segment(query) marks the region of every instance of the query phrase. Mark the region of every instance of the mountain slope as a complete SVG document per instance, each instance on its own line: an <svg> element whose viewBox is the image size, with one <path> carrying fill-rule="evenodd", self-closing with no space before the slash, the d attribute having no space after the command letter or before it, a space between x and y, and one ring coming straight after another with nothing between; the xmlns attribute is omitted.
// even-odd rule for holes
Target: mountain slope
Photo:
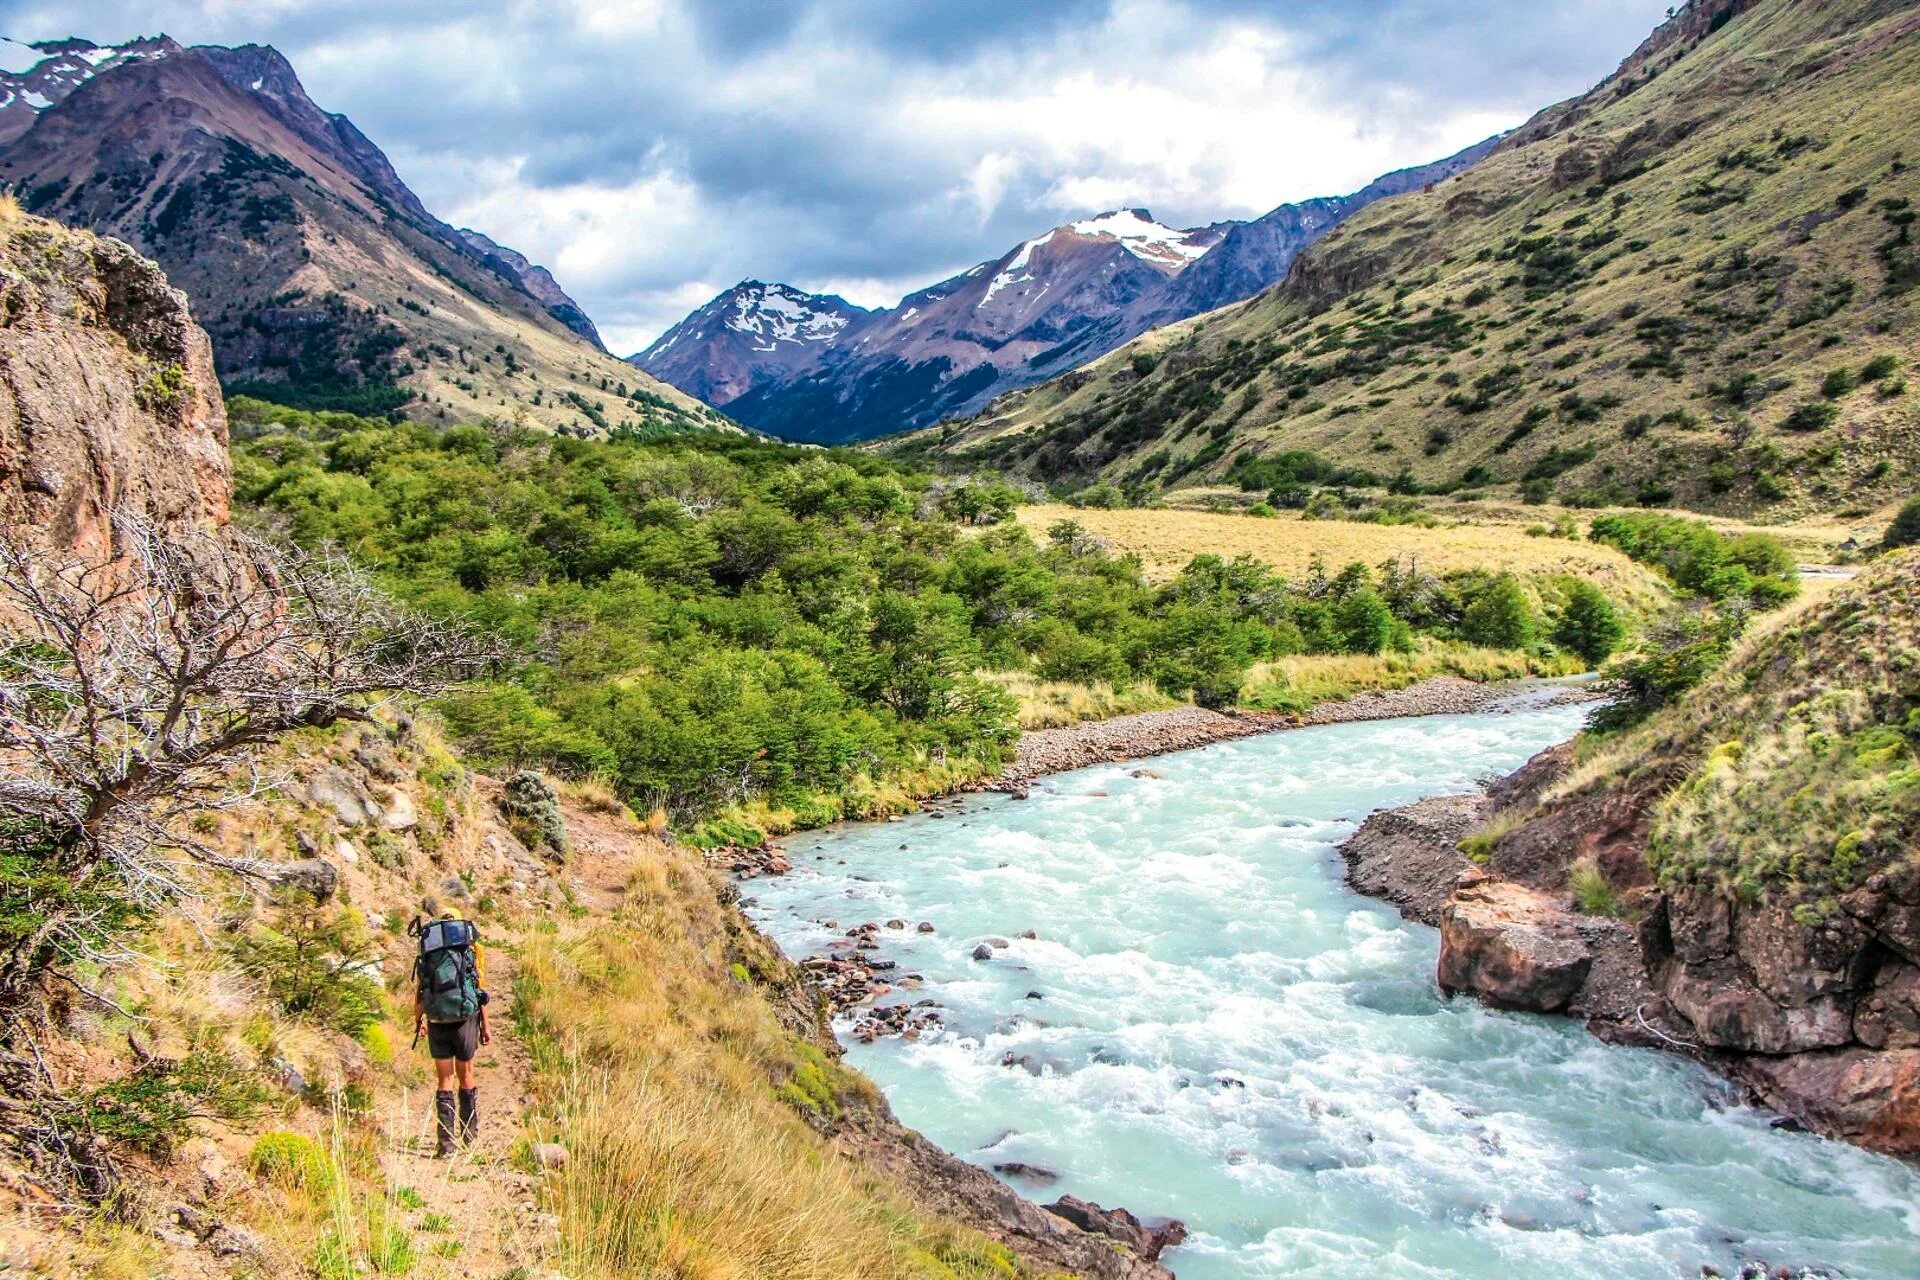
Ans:
<svg viewBox="0 0 1920 1280"><path fill-rule="evenodd" d="M1914 198L1920 195L1920 14L1911 0L1705 0L1682 9L1593 92L1543 112L1462 177L1373 206L1300 256L1283 285L1240 307L1150 335L1092 368L996 402L978 420L918 444L1072 484L1100 476L1149 489L1233 476L1265 489L1277 477L1255 457L1302 447L1414 488L1510 486L1571 502L1671 501L1744 509L1789 501L1794 509L1879 504L1905 490L1920 455L1914 406L1901 373L1916 359Z"/></svg>
<svg viewBox="0 0 1920 1280"><path fill-rule="evenodd" d="M1183 230L1163 226L1142 209L1119 210L1054 228L999 257L902 299L899 306L869 313L783 285L739 287L778 290L798 304L846 319L846 325L794 345L743 344L715 320L737 304L739 288L721 296L669 331L632 362L756 427L791 438L835 442L878 435L975 411L998 395L1079 366L1146 330L1247 297L1281 279L1295 255L1346 217L1383 197L1453 175L1481 159L1495 143L1491 140L1434 164L1388 176L1351 195L1283 206L1258 219Z"/></svg>
<svg viewBox="0 0 1920 1280"><path fill-rule="evenodd" d="M37 213L125 239L160 262L194 301L227 385L313 406L406 411L424 417L524 416L551 428L582 432L720 425L720 416L604 354L584 317L546 273L482 237L479 244L434 218L400 179L382 152L349 121L315 107L284 57L265 46L185 48L161 37L142 44L142 57L101 58L86 77L62 81L25 131L0 148L0 173Z"/></svg>

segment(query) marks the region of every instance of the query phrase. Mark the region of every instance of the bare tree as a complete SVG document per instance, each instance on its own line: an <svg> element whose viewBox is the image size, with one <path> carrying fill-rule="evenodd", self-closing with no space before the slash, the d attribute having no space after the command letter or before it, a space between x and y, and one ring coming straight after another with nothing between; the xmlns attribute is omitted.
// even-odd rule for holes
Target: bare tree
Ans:
<svg viewBox="0 0 1920 1280"><path fill-rule="evenodd" d="M65 1096L44 1063L34 1035L49 982L63 981L104 1005L111 1001L79 984L74 961L112 964L128 958L125 934L150 912L188 891L193 866L260 875L265 864L223 855L193 834L194 816L247 803L274 785L261 771L261 750L293 731L371 719L387 699L438 694L505 657L503 649L465 628L401 608L335 552L304 553L234 532L174 533L125 517L116 522L117 556L99 560L45 554L11 534L0 536L0 1130L53 1186L101 1203L115 1196L120 1181L111 1143L100 1134L89 1099ZM244 1096L246 1084L217 1059L169 1061L149 1056L123 1084L148 1094L163 1090L186 1115Z"/></svg>
<svg viewBox="0 0 1920 1280"><path fill-rule="evenodd" d="M31 833L35 870L108 892L51 907L33 928L5 938L9 953L0 958L0 1011L13 1006L49 968L99 946L102 902L153 908L180 893L192 863L257 874L260 864L225 857L192 834L193 815L245 804L273 784L259 771L259 750L292 731L368 719L388 698L436 695L503 656L497 646L468 629L400 607L335 551L302 552L231 531L174 533L126 517L116 522L119 556L108 561L46 555L9 534L0 545L0 675L0 820Z"/></svg>

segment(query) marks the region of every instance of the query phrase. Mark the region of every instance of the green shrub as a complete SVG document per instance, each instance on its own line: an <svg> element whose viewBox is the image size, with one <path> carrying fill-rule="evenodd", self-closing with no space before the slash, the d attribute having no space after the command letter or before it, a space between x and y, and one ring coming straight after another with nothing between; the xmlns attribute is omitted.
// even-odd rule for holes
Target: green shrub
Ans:
<svg viewBox="0 0 1920 1280"><path fill-rule="evenodd" d="M1838 406L1829 400L1807 402L1793 409L1782 422L1784 429L1797 432L1809 432L1824 429L1838 420L1840 411Z"/></svg>
<svg viewBox="0 0 1920 1280"><path fill-rule="evenodd" d="M255 1141L247 1156L247 1167L254 1176L283 1187L319 1194L331 1192L333 1185L332 1166L320 1144L310 1137L293 1132L277 1131L264 1134Z"/></svg>
<svg viewBox="0 0 1920 1280"><path fill-rule="evenodd" d="M1858 384L1854 372L1850 369L1842 367L1833 369L1826 374L1822 381L1821 390L1823 396L1830 400L1840 399L1855 389Z"/></svg>
<svg viewBox="0 0 1920 1280"><path fill-rule="evenodd" d="M1902 505L1883 536L1882 546L1888 549L1907 546L1920 545L1920 496L1915 496Z"/></svg>
<svg viewBox="0 0 1920 1280"><path fill-rule="evenodd" d="M225 947L239 969L262 983L268 996L280 1010L359 1040L386 1017L381 985L371 974L378 972L378 952L358 913L346 908L327 908L304 893L278 905L268 923L228 939Z"/></svg>
<svg viewBox="0 0 1920 1280"><path fill-rule="evenodd" d="M78 1102L85 1127L101 1138L162 1158L193 1132L192 1121L205 1117L236 1125L253 1120L272 1100L272 1094L258 1073L213 1043L201 1043L179 1059L155 1058L128 1075L90 1090Z"/></svg>
<svg viewBox="0 0 1920 1280"><path fill-rule="evenodd" d="M1462 618L1461 637L1470 643L1490 648L1523 650L1533 647L1537 633L1537 623L1524 589L1512 574L1502 573L1494 578L1468 606Z"/></svg>
<svg viewBox="0 0 1920 1280"><path fill-rule="evenodd" d="M1611 602L1599 589L1584 579L1574 579L1568 585L1566 599L1553 631L1554 644L1577 655L1591 667L1597 667L1617 650L1625 634L1625 626Z"/></svg>

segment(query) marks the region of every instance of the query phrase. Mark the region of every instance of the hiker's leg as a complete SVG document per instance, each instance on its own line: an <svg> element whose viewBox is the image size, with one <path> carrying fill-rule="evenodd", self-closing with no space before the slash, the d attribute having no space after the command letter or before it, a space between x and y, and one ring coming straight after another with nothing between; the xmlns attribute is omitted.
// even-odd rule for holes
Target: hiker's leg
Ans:
<svg viewBox="0 0 1920 1280"><path fill-rule="evenodd" d="M436 1089L442 1091L454 1089L456 1073L462 1070L470 1071L471 1063L458 1063L455 1058L450 1056L445 1058L435 1057L433 1061L436 1078Z"/></svg>
<svg viewBox="0 0 1920 1280"><path fill-rule="evenodd" d="M437 1089L435 1096L436 1140L435 1154L439 1157L449 1157L455 1153L458 1118L456 1095L450 1088ZM442 1084L451 1084L451 1069L442 1076ZM440 1060L436 1060L436 1069L442 1065ZM451 1067L451 1059L446 1064Z"/></svg>

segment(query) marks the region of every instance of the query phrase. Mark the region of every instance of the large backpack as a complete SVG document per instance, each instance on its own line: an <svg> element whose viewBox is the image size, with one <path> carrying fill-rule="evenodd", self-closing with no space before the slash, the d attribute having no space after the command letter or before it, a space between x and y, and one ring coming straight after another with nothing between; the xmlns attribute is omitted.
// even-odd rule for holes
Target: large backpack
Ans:
<svg viewBox="0 0 1920 1280"><path fill-rule="evenodd" d="M419 935L420 953L416 961L416 979L426 1020L436 1023L460 1023L478 1014L482 1004L475 947L478 941L478 930L469 920L449 919L434 921L421 927Z"/></svg>

